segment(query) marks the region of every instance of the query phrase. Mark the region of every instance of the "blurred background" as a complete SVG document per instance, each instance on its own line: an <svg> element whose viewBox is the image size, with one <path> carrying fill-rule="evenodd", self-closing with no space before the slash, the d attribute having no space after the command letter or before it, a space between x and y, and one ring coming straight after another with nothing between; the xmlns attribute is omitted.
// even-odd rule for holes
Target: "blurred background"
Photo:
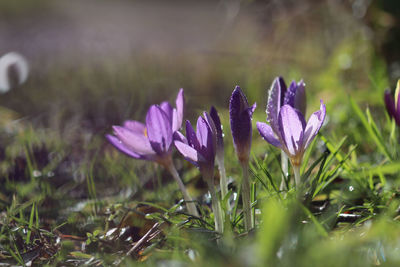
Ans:
<svg viewBox="0 0 400 267"><path fill-rule="evenodd" d="M68 120L77 116L81 127L101 131L128 118L141 118L150 103L156 103L166 99L172 100L178 89L184 87L189 105L189 119L212 104L225 109L228 104L228 98L235 85L240 85L246 92L250 101L258 101L260 113L266 103L267 91L274 77L278 75L284 76L288 82L303 78L306 83L311 110L318 106L318 101L313 100L321 98L338 112L344 96L350 94L373 105L382 102L382 92L386 87L393 86L400 75L400 53L398 48L400 4L396 1L346 0L336 0L206 1L69 1L31 0L21 1L3 0L0 4L0 53L15 51L25 56L30 63L31 73L28 82L19 88L1 96L0 104L17 112L19 116L46 124L56 115L58 121Z"/></svg>

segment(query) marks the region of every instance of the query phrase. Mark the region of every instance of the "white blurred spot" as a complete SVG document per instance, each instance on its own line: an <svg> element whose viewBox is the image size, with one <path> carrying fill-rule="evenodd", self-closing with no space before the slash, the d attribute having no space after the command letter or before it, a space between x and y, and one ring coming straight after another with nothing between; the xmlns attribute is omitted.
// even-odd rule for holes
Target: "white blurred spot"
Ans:
<svg viewBox="0 0 400 267"><path fill-rule="evenodd" d="M32 175L36 178L42 176L42 173L38 170L33 170Z"/></svg>
<svg viewBox="0 0 400 267"><path fill-rule="evenodd" d="M198 258L199 254L198 252L192 249L189 249L187 252L188 257L193 261L197 260L195 259Z"/></svg>
<svg viewBox="0 0 400 267"><path fill-rule="evenodd" d="M353 186L349 186L349 190L350 192L354 191L354 187Z"/></svg>
<svg viewBox="0 0 400 267"><path fill-rule="evenodd" d="M28 77L29 69L28 63L25 58L21 55L15 52L11 52L4 55L0 58L0 93L4 93L10 90L14 86L13 82L20 84L24 83ZM14 82L12 78L16 79ZM16 75L13 78L12 75Z"/></svg>

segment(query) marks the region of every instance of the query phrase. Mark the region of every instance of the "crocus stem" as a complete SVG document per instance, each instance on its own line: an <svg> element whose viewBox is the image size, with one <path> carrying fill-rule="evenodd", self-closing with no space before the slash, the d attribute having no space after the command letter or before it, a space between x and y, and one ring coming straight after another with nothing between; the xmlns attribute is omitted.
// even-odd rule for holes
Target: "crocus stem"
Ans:
<svg viewBox="0 0 400 267"><path fill-rule="evenodd" d="M253 221L251 209L251 201L249 173L248 167L248 163L242 163L243 178L242 181L242 199L243 203L244 221L245 229L247 232L253 228Z"/></svg>
<svg viewBox="0 0 400 267"><path fill-rule="evenodd" d="M220 183L221 195L221 199L224 199L228 193L228 187L226 174L223 157L218 157L217 155L216 159L220 175ZM227 204L227 210L230 211L230 204L228 199Z"/></svg>
<svg viewBox="0 0 400 267"><path fill-rule="evenodd" d="M285 152L283 151L281 151L281 161L282 175L282 179L280 187L280 190L284 190L287 189L286 184L286 180L288 176L288 158Z"/></svg>
<svg viewBox="0 0 400 267"><path fill-rule="evenodd" d="M296 165L291 165L293 166L294 174L295 179L296 187L299 187L301 182L300 170L300 166Z"/></svg>
<svg viewBox="0 0 400 267"><path fill-rule="evenodd" d="M212 203L212 208L214 215L215 227L215 231L219 233L223 233L223 217L220 204L220 201L216 193L214 185L214 178L210 179L207 179L208 183L208 186L211 197Z"/></svg>
<svg viewBox="0 0 400 267"><path fill-rule="evenodd" d="M177 183L183 195L183 197L186 203L186 206L190 214L198 217L199 215L196 208L195 204L194 204L192 199L189 195L173 163L172 163L167 166L168 171L171 173L171 174Z"/></svg>

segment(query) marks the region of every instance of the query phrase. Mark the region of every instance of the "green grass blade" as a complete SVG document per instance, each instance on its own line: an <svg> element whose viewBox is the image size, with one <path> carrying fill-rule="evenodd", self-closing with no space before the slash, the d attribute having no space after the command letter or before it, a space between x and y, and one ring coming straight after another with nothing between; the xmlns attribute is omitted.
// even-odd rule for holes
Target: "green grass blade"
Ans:
<svg viewBox="0 0 400 267"><path fill-rule="evenodd" d="M328 233L321 223L317 220L310 210L303 205L304 204L299 203L300 205L300 206L306 215L309 217L316 227L317 231L320 235L324 237L328 237Z"/></svg>
<svg viewBox="0 0 400 267"><path fill-rule="evenodd" d="M32 206L28 227L26 239L26 243L28 244L30 243L30 239L33 225L33 223L35 215L35 203L33 203Z"/></svg>
<svg viewBox="0 0 400 267"><path fill-rule="evenodd" d="M380 138L380 135L377 135L378 129L377 131L376 125L371 121L373 121L372 116L368 119L361 110L360 108L350 96L350 103L353 110L357 116L358 116L366 130L369 135L375 143L378 148L388 159L392 161L393 160L387 148L384 144L382 138ZM368 113L367 111L367 115L368 117Z"/></svg>

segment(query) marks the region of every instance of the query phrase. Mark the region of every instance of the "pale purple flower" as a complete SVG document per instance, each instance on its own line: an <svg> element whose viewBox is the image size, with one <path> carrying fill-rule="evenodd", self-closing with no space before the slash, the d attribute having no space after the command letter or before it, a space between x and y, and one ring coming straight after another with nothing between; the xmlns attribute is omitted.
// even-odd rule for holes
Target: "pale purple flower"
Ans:
<svg viewBox="0 0 400 267"><path fill-rule="evenodd" d="M119 150L132 158L155 161L163 165L169 164L171 160L172 147L173 141L173 133L181 128L183 116L184 102L184 98L183 89L181 89L178 94L176 101L176 108L174 108L167 102L163 102L159 105L152 105L147 112L145 124L137 121L125 121L123 126L113 126L114 134L116 135L106 135L107 139Z"/></svg>
<svg viewBox="0 0 400 267"><path fill-rule="evenodd" d="M283 150L287 155L294 166L298 166L302 163L303 154L320 129L325 118L326 108L321 99L320 110L313 113L306 124L304 116L305 103L304 82L296 83L293 81L288 90L283 94L282 90L284 83L282 78L278 77L274 82L270 90L267 108L267 120L270 125L261 122L257 122L257 128L262 137L271 144ZM285 97L282 102L282 94Z"/></svg>
<svg viewBox="0 0 400 267"><path fill-rule="evenodd" d="M397 125L400 126L400 78L397 83L397 86L395 91L394 100L389 89L386 90L384 95L385 105L389 116L394 118Z"/></svg>
<svg viewBox="0 0 400 267"><path fill-rule="evenodd" d="M252 132L252 124L251 126L252 115L256 107L256 102L250 107L246 97L238 85L234 90L230 99L230 103L229 107L230 117L231 131L232 133L234 146L240 162L248 162L251 144Z"/></svg>
<svg viewBox="0 0 400 267"><path fill-rule="evenodd" d="M174 108L167 102L163 102L159 105L152 105L147 112L145 124L137 121L126 121L123 126L113 126L115 135L106 135L107 139L118 149L127 155L133 158L153 161L165 167L171 174L177 183L183 195L189 213L195 216L199 216L196 207L186 189L172 161L173 134L181 128L183 116L184 102L184 98L183 89L180 89L176 101L176 108Z"/></svg>

